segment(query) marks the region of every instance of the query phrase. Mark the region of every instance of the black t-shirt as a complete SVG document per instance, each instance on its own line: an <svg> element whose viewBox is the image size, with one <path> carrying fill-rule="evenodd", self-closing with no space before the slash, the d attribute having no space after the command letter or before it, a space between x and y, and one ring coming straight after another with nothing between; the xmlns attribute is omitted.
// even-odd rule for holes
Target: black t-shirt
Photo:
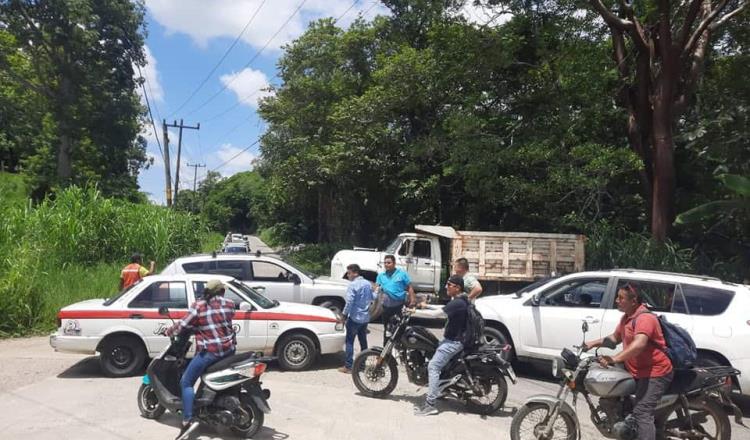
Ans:
<svg viewBox="0 0 750 440"><path fill-rule="evenodd" d="M444 338L454 341L462 341L464 331L466 327L466 323L468 308L468 302L464 296L459 296L450 301L443 309L444 313L449 317L444 332Z"/></svg>

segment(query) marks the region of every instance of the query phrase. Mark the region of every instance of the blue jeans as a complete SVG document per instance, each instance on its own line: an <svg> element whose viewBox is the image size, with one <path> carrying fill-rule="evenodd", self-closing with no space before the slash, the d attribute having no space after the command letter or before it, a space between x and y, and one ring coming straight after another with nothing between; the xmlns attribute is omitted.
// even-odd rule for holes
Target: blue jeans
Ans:
<svg viewBox="0 0 750 440"><path fill-rule="evenodd" d="M182 392L183 416L183 421L188 421L192 418L194 397L194 386L197 380L209 366L223 358L207 351L202 351L193 358L188 365L180 380L180 384ZM234 353L231 351L226 357Z"/></svg>
<svg viewBox="0 0 750 440"><path fill-rule="evenodd" d="M438 347L434 355L429 362L428 367L428 376L429 380L428 393L426 399L427 404L434 405L439 395L439 383L441 371L450 361L454 356L463 350L463 345L461 342L444 339Z"/></svg>
<svg viewBox="0 0 750 440"><path fill-rule="evenodd" d="M353 365L354 339L357 337L359 341L362 352L368 348L367 337L367 329L368 323L358 323L348 318L346 322L346 327L345 350L346 354L345 367L351 369Z"/></svg>

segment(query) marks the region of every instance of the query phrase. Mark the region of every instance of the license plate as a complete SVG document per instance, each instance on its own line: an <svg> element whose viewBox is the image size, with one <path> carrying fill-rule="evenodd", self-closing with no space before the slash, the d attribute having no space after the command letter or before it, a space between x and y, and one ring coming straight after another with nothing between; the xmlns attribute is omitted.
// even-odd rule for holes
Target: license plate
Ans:
<svg viewBox="0 0 750 440"><path fill-rule="evenodd" d="M150 385L150 379L147 373L146 375L144 375L142 379L142 383L145 385Z"/></svg>

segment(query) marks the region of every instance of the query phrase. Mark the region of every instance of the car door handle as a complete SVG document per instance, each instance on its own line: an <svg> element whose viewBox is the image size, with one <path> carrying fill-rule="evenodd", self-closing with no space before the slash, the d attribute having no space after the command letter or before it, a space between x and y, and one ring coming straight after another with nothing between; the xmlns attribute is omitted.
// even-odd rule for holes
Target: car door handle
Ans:
<svg viewBox="0 0 750 440"><path fill-rule="evenodd" d="M591 316L588 316L584 318L585 321L590 324L598 324L600 321Z"/></svg>
<svg viewBox="0 0 750 440"><path fill-rule="evenodd" d="M135 313L130 315L130 319L143 319L144 316L143 315L138 313Z"/></svg>
<svg viewBox="0 0 750 440"><path fill-rule="evenodd" d="M431 265L431 262L429 261L424 262L425 265Z"/></svg>

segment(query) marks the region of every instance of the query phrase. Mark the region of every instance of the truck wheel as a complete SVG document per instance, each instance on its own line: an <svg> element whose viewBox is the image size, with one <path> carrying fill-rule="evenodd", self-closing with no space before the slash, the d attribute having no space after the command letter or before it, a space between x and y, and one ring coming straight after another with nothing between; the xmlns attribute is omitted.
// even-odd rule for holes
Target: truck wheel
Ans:
<svg viewBox="0 0 750 440"><path fill-rule="evenodd" d="M283 370L294 371L299 371L307 369L314 361L317 356L315 345L311 338L305 334L295 333L283 337L277 348L277 355L280 365Z"/></svg>
<svg viewBox="0 0 750 440"><path fill-rule="evenodd" d="M118 335L107 338L103 341L100 347L100 366L105 375L111 377L124 377L131 376L139 372L144 365L146 358L146 351L142 342L136 336Z"/></svg>
<svg viewBox="0 0 750 440"><path fill-rule="evenodd" d="M320 307L326 308L334 312L337 316L341 314L343 310L344 305L342 301L338 300L326 300L319 304Z"/></svg>

